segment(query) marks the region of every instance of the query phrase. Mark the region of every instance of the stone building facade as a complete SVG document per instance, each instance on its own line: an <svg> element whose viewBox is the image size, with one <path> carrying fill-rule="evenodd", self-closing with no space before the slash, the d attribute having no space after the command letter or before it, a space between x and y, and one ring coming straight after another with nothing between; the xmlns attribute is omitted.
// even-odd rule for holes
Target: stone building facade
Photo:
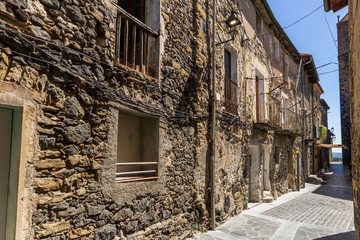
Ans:
<svg viewBox="0 0 360 240"><path fill-rule="evenodd" d="M331 143L331 139L329 134L328 125L328 111L330 108L324 99L320 99L320 103L321 103L320 107L321 117L321 121L319 129L320 144L329 144ZM331 150L331 148L324 147L326 146L324 145L323 145L319 147L319 152L318 150L320 156L318 156L319 166L320 170L323 169L327 171L330 166Z"/></svg>
<svg viewBox="0 0 360 240"><path fill-rule="evenodd" d="M354 212L355 218L354 220L357 237L360 238L360 166L360 141L359 136L360 124L359 120L360 108L360 97L359 93L360 89L360 67L359 56L358 54L360 50L358 44L360 37L359 26L360 28L360 6L358 1L349 1L349 19L348 23L349 45L349 60L350 91L351 129L351 133L352 149L351 153L352 161L353 188L354 202Z"/></svg>
<svg viewBox="0 0 360 240"><path fill-rule="evenodd" d="M305 154L305 180L311 175L315 175L319 174L321 167L319 167L318 154L318 149L317 144L321 143L320 142L320 125L326 124L322 122L327 122L327 117L324 106L322 103L321 95L325 92L324 91L321 86L316 67L314 60L311 54L305 53L301 53L304 61L305 76L304 89L305 122L304 127L304 134L305 144L304 148Z"/></svg>
<svg viewBox="0 0 360 240"><path fill-rule="evenodd" d="M347 33L348 31L349 56L349 77L350 99L350 118L351 130L350 128L351 136L351 158L353 182L354 212L354 221L357 238L360 239L360 162L360 142L359 137L360 127L360 123L359 119L360 115L360 97L359 93L360 89L360 83L359 79L360 75L360 70L359 53L360 49L358 43L360 39L360 34L359 30L360 22L360 6L358 0L350 1L344 1L330 0L330 6L324 10L328 11L332 10L335 12L347 6L348 6L348 26Z"/></svg>
<svg viewBox="0 0 360 240"><path fill-rule="evenodd" d="M1 126L4 137L0 151L5 166L0 174L2 195L0 213L1 221L0 238L15 239L124 239L182 239L188 236L192 224L207 224L209 219L209 154L211 97L217 97L215 179L216 221L221 222L247 208L248 202L274 198L295 188L297 165L300 159L301 135L299 119L304 115L299 104L301 97L299 78L301 56L276 21L266 1L218 1L215 40L219 43L230 38L229 30L224 22L234 9L242 21L234 40L216 47L216 96L211 96L211 4L206 0L119 1L115 4L108 0L96 1L74 0L5 0L0 3L0 98Z"/></svg>
<svg viewBox="0 0 360 240"><path fill-rule="evenodd" d="M337 24L338 38L338 51L339 73L339 78L340 100L341 129L342 144L348 148L343 148L342 152L343 164L347 165L351 163L351 142L350 131L351 127L350 118L350 96L349 73L349 48L348 25L348 14Z"/></svg>

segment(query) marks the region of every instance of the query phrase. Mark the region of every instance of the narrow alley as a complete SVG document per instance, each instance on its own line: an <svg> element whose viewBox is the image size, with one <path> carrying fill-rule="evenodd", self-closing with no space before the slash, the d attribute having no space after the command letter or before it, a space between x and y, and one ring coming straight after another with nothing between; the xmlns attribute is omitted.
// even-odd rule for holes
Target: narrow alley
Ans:
<svg viewBox="0 0 360 240"><path fill-rule="evenodd" d="M350 178L345 175L345 167L341 164L333 163L326 175L327 183L322 185L306 184L306 187L299 192L292 192L286 195L280 197L272 203L263 203L244 211L239 215L232 218L222 225L218 227L216 231L210 231L207 233L197 235L193 238L202 240L213 239L219 240L246 239L290 239L301 240L312 239L337 240L341 239L348 240L356 240L354 229L353 216L353 203L352 188Z"/></svg>
<svg viewBox="0 0 360 240"><path fill-rule="evenodd" d="M0 164L0 240L73 240L77 239L100 240L263 239L331 239L360 240L360 70L360 5L357 0L278 1L272 0L0 0ZM346 175L344 165L353 170L353 180Z"/></svg>

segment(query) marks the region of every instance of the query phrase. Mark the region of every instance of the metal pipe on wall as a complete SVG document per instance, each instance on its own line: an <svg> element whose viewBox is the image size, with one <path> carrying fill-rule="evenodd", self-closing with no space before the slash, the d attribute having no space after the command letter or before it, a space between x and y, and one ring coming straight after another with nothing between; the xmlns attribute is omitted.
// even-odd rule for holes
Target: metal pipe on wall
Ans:
<svg viewBox="0 0 360 240"><path fill-rule="evenodd" d="M304 188L305 186L305 135L305 107L304 102L305 98L304 77L304 67L302 64L301 68L301 72L302 90L302 184Z"/></svg>
<svg viewBox="0 0 360 240"><path fill-rule="evenodd" d="M302 84L303 86L303 81L302 76L303 78L302 71L303 65L303 61L301 58L300 63L300 64L298 72L298 76L295 89L295 101L296 105L295 106L296 110L295 111L297 115L297 100L298 86L300 75L301 73L301 78ZM299 192L301 188L300 177L300 170L301 166L299 156L299 154L296 155L297 167L297 179L296 183L297 187L297 189ZM298 119L296 119L296 126L298 126ZM303 104L304 103L304 99L302 99ZM303 92L302 90L302 94L303 96Z"/></svg>
<svg viewBox="0 0 360 240"><path fill-rule="evenodd" d="M211 149L209 162L210 168L210 200L211 226L212 230L215 230L216 226L215 215L215 138L216 116L216 58L216 44L215 40L216 26L216 0L213 0L213 25L212 54L212 108L212 115L211 122L212 120L211 133Z"/></svg>

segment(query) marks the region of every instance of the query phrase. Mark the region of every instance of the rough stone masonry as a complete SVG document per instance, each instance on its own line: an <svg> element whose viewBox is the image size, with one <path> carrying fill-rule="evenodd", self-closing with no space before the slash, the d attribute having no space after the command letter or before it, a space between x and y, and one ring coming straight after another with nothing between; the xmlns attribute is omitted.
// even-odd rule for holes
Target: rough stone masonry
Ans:
<svg viewBox="0 0 360 240"><path fill-rule="evenodd" d="M177 1L167 0L161 2L161 27L160 31L161 55L159 78L152 78L123 66L114 66L115 27L116 11L111 1L57 0L42 0L20 1L7 0L0 3L1 28L0 33L0 45L1 49L0 70L2 92L6 98L15 95L20 107L32 105L32 117L23 120L33 127L23 134L22 143L30 150L23 156L29 156L20 164L25 177L19 183L22 210L27 210L19 214L16 232L16 239L110 239L128 236L138 239L155 239L184 238L188 232L181 236L183 229L190 229L191 223L205 223L208 218L206 156L208 145L208 122L206 116L209 105L209 39L207 31L209 5L207 1ZM131 109L160 117L160 143L159 178L154 189L152 182L130 183L131 189L140 189L135 197L115 183L115 164L110 159L114 158L113 144L116 137L109 129L114 129L119 110ZM246 179L241 175L233 180L230 172L222 171L218 181L217 192L219 221L242 210L246 205ZM225 120L218 128L236 135L241 130L241 126L231 126ZM239 136L227 140L235 142L233 149L241 152L246 141ZM226 15L231 12L230 6L219 4L219 9ZM245 164L238 161L234 164Z"/></svg>
<svg viewBox="0 0 360 240"><path fill-rule="evenodd" d="M192 224L209 224L209 170L208 157L210 124L209 119L211 85L211 3L207 0L179 0L147 1L147 14L159 14L151 17L153 30L159 33L150 50L155 52L153 75L134 70L134 66L119 64L115 61L116 45L117 9L110 0L87 1L83 0L3 0L0 4L0 104L23 110L20 156L18 169L17 196L15 239L129 239L182 239L189 236ZM236 55L237 94L239 101L237 108L238 115L226 112L224 101L219 101L217 107L219 112L216 124L216 221L221 222L247 208L248 198L248 150L255 117L255 96L254 81L248 81L248 77L255 78L254 64L269 75L275 73L277 80L282 74L280 61L276 66L272 66L263 45L255 35L244 44L240 38L246 33L242 25L233 43L225 46ZM154 181L116 183L117 149L127 147L117 143L119 112L128 112L135 116L144 115L159 119L159 136L158 179ZM269 133L265 131L263 140L280 147L278 163L272 156L269 169L270 193L275 197L288 191L294 184L294 156L288 153L297 149L294 135ZM218 0L217 30L216 41L220 42L231 37L224 22L234 9L241 8L242 20L252 20L246 15L248 6L256 19L256 10L252 2ZM216 90L224 100L224 81L223 54L217 54L216 65L217 75ZM293 105L295 81L293 77L284 88ZM290 43L283 39L281 43L281 56L293 54ZM297 72L296 58L292 55L290 62L290 73ZM267 84L268 91L282 83L278 81ZM282 96L278 88L272 95ZM248 23L253 33L256 27L256 21L254 26ZM7 219L10 226L15 220Z"/></svg>

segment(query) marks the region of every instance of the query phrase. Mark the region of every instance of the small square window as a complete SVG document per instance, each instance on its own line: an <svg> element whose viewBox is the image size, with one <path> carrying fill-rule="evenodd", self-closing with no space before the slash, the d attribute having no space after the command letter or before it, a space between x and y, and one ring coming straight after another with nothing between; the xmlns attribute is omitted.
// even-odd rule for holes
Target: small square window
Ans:
<svg viewBox="0 0 360 240"><path fill-rule="evenodd" d="M158 178L159 139L159 119L154 117L142 116L124 112L119 112L118 131L117 155L116 172L116 182L126 182L137 181L154 180Z"/></svg>
<svg viewBox="0 0 360 240"><path fill-rule="evenodd" d="M274 41L274 53L275 57L279 62L280 58L280 49L279 42L276 38Z"/></svg>

